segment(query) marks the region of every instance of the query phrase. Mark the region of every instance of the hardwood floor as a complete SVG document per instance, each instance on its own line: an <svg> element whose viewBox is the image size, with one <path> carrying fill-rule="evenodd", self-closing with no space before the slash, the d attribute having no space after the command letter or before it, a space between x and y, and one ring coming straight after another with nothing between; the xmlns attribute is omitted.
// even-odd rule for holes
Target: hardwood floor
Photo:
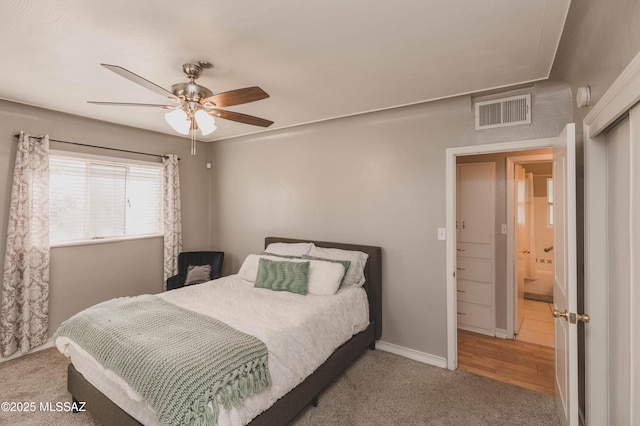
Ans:
<svg viewBox="0 0 640 426"><path fill-rule="evenodd" d="M523 304L524 312L524 319L520 325L518 334L516 340L524 342L533 343L554 348L554 319L552 314L553 310L553 304L544 302L529 300L525 299Z"/></svg>
<svg viewBox="0 0 640 426"><path fill-rule="evenodd" d="M554 348L527 342L501 339L458 329L458 365L460 369L479 375L532 390L552 395L554 394Z"/></svg>

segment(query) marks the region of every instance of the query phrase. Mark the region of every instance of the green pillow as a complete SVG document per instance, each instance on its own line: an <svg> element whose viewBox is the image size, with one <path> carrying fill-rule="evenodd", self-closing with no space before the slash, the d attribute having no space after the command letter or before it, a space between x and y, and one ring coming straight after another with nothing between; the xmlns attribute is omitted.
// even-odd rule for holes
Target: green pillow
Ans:
<svg viewBox="0 0 640 426"><path fill-rule="evenodd" d="M255 287L270 289L276 291L286 291L303 295L306 295L308 291L309 262L272 261L264 258L260 258L257 275L255 282Z"/></svg>
<svg viewBox="0 0 640 426"><path fill-rule="evenodd" d="M340 260L323 258L319 257L315 257L307 255L302 255L302 259L312 260L323 261L342 264L344 267L345 272L341 281L341 287L344 283L345 279L347 271L348 271L351 264L351 261L347 260Z"/></svg>

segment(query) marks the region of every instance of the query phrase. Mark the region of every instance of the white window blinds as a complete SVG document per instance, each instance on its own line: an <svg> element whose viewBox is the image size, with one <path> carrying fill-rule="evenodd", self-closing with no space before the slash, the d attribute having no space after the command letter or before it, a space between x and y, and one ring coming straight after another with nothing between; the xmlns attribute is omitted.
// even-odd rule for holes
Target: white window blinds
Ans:
<svg viewBox="0 0 640 426"><path fill-rule="evenodd" d="M106 157L86 156L82 157L67 153L52 151L50 155L50 240L52 244L76 241L162 234L162 170L160 164L137 162Z"/></svg>

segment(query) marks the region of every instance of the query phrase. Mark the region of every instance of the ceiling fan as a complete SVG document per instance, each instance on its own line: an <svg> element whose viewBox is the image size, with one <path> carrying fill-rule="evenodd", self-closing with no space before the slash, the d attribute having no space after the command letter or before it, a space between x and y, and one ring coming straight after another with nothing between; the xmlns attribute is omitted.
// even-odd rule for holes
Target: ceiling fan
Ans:
<svg viewBox="0 0 640 426"><path fill-rule="evenodd" d="M165 114L165 118L174 130L185 135L191 133L192 145L192 154L195 153L195 133L198 128L204 136L216 130L214 116L221 118L255 126L268 127L273 124L273 121L220 108L257 101L270 97L265 91L256 86L243 88L215 94L209 89L195 82L201 75L204 69L208 69L214 67L210 62L200 61L196 64L189 63L183 64L183 71L190 82L174 84L169 91L154 83L120 66L107 64L100 64L105 68L139 85L168 98L174 104L155 104L88 101L88 103L100 105L146 107L161 108L171 110Z"/></svg>

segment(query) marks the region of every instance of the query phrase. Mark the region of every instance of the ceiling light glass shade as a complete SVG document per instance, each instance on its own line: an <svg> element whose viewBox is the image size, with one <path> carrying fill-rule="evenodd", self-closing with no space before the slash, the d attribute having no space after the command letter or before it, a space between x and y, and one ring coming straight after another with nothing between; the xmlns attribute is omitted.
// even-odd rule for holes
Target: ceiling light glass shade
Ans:
<svg viewBox="0 0 640 426"><path fill-rule="evenodd" d="M209 114L201 109L195 112L195 119L200 130L203 135L207 135L211 133L217 129L214 118Z"/></svg>
<svg viewBox="0 0 640 426"><path fill-rule="evenodd" d="M175 109L165 114L165 118L169 125L177 132L182 134L187 135L191 126L191 123L185 111L181 109Z"/></svg>

